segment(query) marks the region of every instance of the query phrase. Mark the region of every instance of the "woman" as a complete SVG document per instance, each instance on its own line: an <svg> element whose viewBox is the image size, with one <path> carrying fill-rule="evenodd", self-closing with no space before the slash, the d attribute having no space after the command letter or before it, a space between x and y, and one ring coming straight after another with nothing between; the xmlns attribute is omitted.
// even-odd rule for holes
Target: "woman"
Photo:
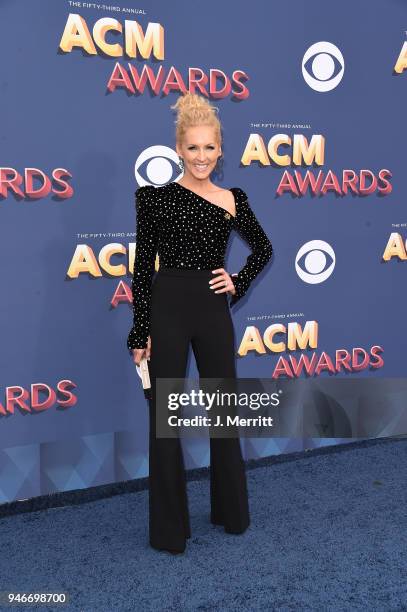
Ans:
<svg viewBox="0 0 407 612"><path fill-rule="evenodd" d="M221 126L214 107L202 96L188 93L179 97L174 107L178 113L176 124L176 148L184 174L181 180L160 187L142 186L136 192L137 227L136 232L136 252L132 286L134 322L126 343L137 366L144 356L148 359L152 391L150 407L149 487L149 520L150 546L174 553L182 553L191 534L182 448L179 438L156 438L155 378L184 378L191 343L200 377L236 377L235 362L234 330L229 308L245 294L250 284L271 258L272 246L251 208L245 193L241 188L222 189L211 183L210 176L222 155L221 144ZM238 437L219 439L210 437L210 483L211 523L224 526L227 533L243 533L250 523L245 471ZM224 268L224 257L230 233L234 227L248 243L252 251L240 272L231 276ZM161 266L153 280L157 250ZM227 294L232 295L229 304Z"/></svg>

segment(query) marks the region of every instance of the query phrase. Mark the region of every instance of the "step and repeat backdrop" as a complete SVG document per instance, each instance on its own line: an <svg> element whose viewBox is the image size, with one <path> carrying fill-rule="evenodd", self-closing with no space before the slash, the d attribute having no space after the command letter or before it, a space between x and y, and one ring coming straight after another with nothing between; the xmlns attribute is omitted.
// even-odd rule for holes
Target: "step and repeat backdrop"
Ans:
<svg viewBox="0 0 407 612"><path fill-rule="evenodd" d="M241 442L246 459L350 441L356 430L361 437L377 437L402 432L405 391L407 180L405 161L405 117L407 82L407 10L404 0L378 0L331 2L298 0L221 3L208 0L202 5L184 1L115 2L107 3L60 0L1 0L0 135L0 214L1 286L0 503L148 476L148 408L138 371L127 351L126 341L132 322L131 278L136 246L134 192L141 185L159 186L181 178L175 147L175 116L169 107L186 91L201 93L217 105L223 128L224 169L213 180L222 187L241 186L274 246L274 257L233 311L238 375L313 385L316 412L327 405L351 423L356 414L360 426L340 437L328 426L316 437L243 438ZM186 468L209 465L208 439L183 440ZM235 231L228 246L226 270L236 272L243 266L251 249ZM191 353L186 376L197 377L196 363Z"/></svg>

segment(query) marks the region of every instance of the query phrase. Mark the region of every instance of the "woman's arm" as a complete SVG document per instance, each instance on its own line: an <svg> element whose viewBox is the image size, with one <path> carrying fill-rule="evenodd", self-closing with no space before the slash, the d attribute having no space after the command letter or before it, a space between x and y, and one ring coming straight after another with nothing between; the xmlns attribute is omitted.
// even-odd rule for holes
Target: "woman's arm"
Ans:
<svg viewBox="0 0 407 612"><path fill-rule="evenodd" d="M273 250L271 243L256 217L251 207L246 194L242 189L238 188L238 192L239 202L237 206L237 212L234 227L250 246L252 252L247 258L246 263L237 275L232 275L232 280L237 292L231 297L230 306L233 306L239 299L245 295L251 283L264 267L271 258Z"/></svg>
<svg viewBox="0 0 407 612"><path fill-rule="evenodd" d="M136 248L132 284L133 310L133 326L128 336L127 343L128 349L139 348L146 348L149 333L150 321L151 291L152 280L155 268L155 261L158 247L159 233L158 226L153 215L155 188L151 186L144 186L137 189L135 193L137 220L136 218Z"/></svg>

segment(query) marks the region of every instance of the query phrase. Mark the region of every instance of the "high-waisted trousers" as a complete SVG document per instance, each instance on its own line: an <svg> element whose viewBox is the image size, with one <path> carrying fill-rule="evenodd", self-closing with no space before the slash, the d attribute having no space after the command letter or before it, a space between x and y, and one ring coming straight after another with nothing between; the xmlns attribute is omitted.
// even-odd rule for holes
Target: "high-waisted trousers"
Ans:
<svg viewBox="0 0 407 612"><path fill-rule="evenodd" d="M189 348L191 344L200 378L236 377L234 330L226 292L215 294L208 281L217 275L208 270L166 269L160 268L152 282L150 331L151 343L151 355L148 363L153 396L149 403L150 424L149 445L149 544L154 548L184 551L187 538L191 537L185 470L180 437L166 438L156 436L156 401L155 378L185 378ZM245 468L238 437L228 438L210 437L210 519L212 523L224 526L225 531L231 533L243 533L250 523Z"/></svg>

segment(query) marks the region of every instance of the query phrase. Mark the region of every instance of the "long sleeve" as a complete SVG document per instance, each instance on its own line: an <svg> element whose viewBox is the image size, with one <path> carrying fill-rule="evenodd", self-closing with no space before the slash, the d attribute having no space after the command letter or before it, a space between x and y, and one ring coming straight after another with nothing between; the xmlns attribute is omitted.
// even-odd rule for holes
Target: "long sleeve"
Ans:
<svg viewBox="0 0 407 612"><path fill-rule="evenodd" d="M232 275L232 280L236 290L236 294L231 296L230 306L232 306L245 295L251 283L264 267L271 258L273 250L271 243L256 217L251 207L246 194L242 189L238 188L239 201L236 215L235 228L248 244L252 252L248 257L244 266L237 275Z"/></svg>
<svg viewBox="0 0 407 612"><path fill-rule="evenodd" d="M127 343L128 349L139 348L145 348L147 345L150 323L151 293L152 280L155 268L155 261L158 247L159 235L158 225L155 220L153 214L155 188L151 186L141 186L135 193L137 219L136 220L136 249L132 283L133 311L133 326L128 336Z"/></svg>

